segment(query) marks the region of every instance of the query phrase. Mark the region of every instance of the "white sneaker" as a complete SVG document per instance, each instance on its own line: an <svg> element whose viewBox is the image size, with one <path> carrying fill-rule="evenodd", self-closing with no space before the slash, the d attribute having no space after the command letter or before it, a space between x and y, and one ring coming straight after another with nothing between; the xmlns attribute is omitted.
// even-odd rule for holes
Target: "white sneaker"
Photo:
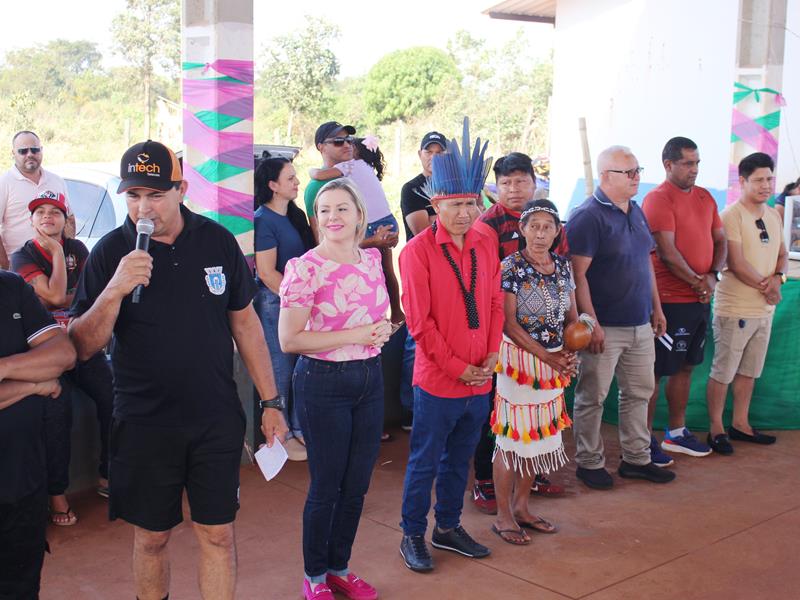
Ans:
<svg viewBox="0 0 800 600"><path fill-rule="evenodd" d="M296 439L295 438L291 438L285 442L284 447L287 450L288 460L295 461L307 461L307 452L305 446Z"/></svg>

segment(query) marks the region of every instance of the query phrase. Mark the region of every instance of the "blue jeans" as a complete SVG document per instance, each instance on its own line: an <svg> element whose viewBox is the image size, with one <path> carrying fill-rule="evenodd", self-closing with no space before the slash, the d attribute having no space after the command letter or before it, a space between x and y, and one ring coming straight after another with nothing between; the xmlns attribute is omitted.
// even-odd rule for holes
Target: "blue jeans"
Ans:
<svg viewBox="0 0 800 600"><path fill-rule="evenodd" d="M368 224L365 235L365 237L371 237L375 232L379 226L384 226L389 225L393 227L393 231L395 232L399 231L399 226L395 216L391 214Z"/></svg>
<svg viewBox="0 0 800 600"><path fill-rule="evenodd" d="M290 433L288 437L303 437L297 412L296 401L292 398L291 389L292 375L298 355L282 352L278 337L278 320L280 308L280 297L259 283L257 294L254 299L254 307L260 319L264 335L269 351L275 380L278 392L282 398L286 407L283 412Z"/></svg>
<svg viewBox="0 0 800 600"><path fill-rule="evenodd" d="M405 535L424 535L427 529L427 515L430 508L432 486L435 478L437 503L434 508L436 525L445 530L459 525L470 462L477 444L482 425L488 414L489 394L457 398L446 398L434 396L415 386L414 391L414 424L410 439L410 452L404 485L401 524Z"/></svg>
<svg viewBox="0 0 800 600"><path fill-rule="evenodd" d="M413 383L413 372L414 366L416 345L415 341L411 335L407 332L402 359L400 390L400 398L401 406L409 411L413 411L414 398Z"/></svg>
<svg viewBox="0 0 800 600"><path fill-rule="evenodd" d="M384 415L383 382L380 357L363 360L336 362L313 359L300 355L296 365L293 378L293 389L307 448L310 484L303 514L303 550L305 575L310 578L318 578L330 571L346 571L374 465L378 455Z"/></svg>

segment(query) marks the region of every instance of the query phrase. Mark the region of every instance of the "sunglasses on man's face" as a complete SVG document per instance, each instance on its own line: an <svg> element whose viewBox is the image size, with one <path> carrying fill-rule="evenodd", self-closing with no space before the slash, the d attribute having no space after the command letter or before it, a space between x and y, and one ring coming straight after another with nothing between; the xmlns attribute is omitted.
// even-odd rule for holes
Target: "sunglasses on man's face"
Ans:
<svg viewBox="0 0 800 600"><path fill-rule="evenodd" d="M768 244L770 240L765 224L762 218L760 218L755 221L756 226L760 231L759 235L761 243Z"/></svg>
<svg viewBox="0 0 800 600"><path fill-rule="evenodd" d="M26 156L27 155L29 151L33 154L37 154L41 151L41 147L24 147L16 150L18 154L22 156Z"/></svg>
<svg viewBox="0 0 800 600"><path fill-rule="evenodd" d="M352 136L348 136L344 137L339 137L329 138L323 141L327 144L332 144L337 147L342 147L345 143L353 145L354 139Z"/></svg>

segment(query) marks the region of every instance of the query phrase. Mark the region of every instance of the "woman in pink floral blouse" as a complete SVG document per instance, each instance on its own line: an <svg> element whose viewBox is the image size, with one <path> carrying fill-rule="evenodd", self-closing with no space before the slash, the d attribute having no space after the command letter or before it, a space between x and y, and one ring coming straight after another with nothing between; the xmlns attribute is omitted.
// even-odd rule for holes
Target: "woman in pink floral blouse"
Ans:
<svg viewBox="0 0 800 600"><path fill-rule="evenodd" d="M378 249L358 249L367 225L365 205L351 182L347 178L331 181L320 190L314 208L320 235L320 245L287 263L280 289L279 338L283 351L300 354L293 376L293 391L306 444L311 481L303 515L304 593L306 600L334 600L332 589L356 600L377 599L377 590L349 571L348 564L373 466L378 454L383 421L383 385L380 358L381 349L392 331L386 315L389 302Z"/></svg>

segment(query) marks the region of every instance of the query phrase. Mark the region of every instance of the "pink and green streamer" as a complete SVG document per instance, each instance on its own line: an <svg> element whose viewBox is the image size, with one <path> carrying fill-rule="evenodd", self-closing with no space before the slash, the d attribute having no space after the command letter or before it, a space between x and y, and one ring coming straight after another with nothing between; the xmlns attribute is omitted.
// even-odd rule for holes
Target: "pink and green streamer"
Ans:
<svg viewBox="0 0 800 600"><path fill-rule="evenodd" d="M187 199L206 216L222 224L238 237L253 230L253 195L227 187L224 182L253 169L253 136L251 132L231 131L237 124L253 120L253 93L254 71L253 61L219 59L209 63L187 62L183 64L184 77L182 86L185 105L183 120L184 140L188 148L208 158L200 165L184 164L184 175L189 184Z"/></svg>

